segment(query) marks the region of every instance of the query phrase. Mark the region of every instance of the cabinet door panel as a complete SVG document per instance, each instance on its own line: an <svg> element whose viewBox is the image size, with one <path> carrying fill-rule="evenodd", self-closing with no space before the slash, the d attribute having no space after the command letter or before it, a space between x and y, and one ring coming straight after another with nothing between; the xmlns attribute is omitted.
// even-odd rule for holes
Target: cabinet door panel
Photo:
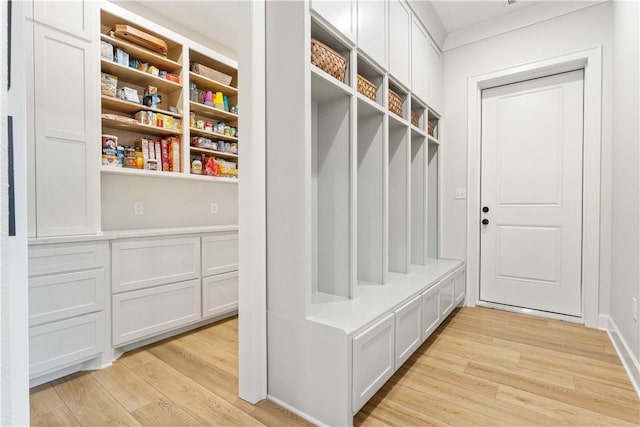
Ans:
<svg viewBox="0 0 640 427"><path fill-rule="evenodd" d="M312 0L311 4L311 8L347 37L352 40L355 40L354 22L353 22L355 7L354 0Z"/></svg>
<svg viewBox="0 0 640 427"><path fill-rule="evenodd" d="M101 244L89 243L87 244L77 243L71 244L49 245L30 245L28 251L29 263L28 268L30 276L65 272L103 267L105 263L104 253L106 244Z"/></svg>
<svg viewBox="0 0 640 427"><path fill-rule="evenodd" d="M375 61L384 68L387 68L387 5L387 1L375 0L359 0L358 5L358 46Z"/></svg>
<svg viewBox="0 0 640 427"><path fill-rule="evenodd" d="M29 353L30 378L74 364L91 358L100 354L104 348L104 314L100 312L29 328Z"/></svg>
<svg viewBox="0 0 640 427"><path fill-rule="evenodd" d="M202 279L202 312L203 318L211 317L238 309L238 272L233 272L212 276Z"/></svg>
<svg viewBox="0 0 640 427"><path fill-rule="evenodd" d="M396 340L396 369L404 363L422 343L422 321L421 317L422 305L421 296L417 296L395 312Z"/></svg>
<svg viewBox="0 0 640 427"><path fill-rule="evenodd" d="M238 270L239 255L238 240L238 236L237 232L226 232L202 237L202 277L234 271Z"/></svg>
<svg viewBox="0 0 640 427"><path fill-rule="evenodd" d="M36 180L36 211L37 231L38 237L95 233L99 228L99 158L98 154L100 129L97 78L97 57L92 44L47 28L34 26L34 57Z"/></svg>
<svg viewBox="0 0 640 427"><path fill-rule="evenodd" d="M91 33L95 28L93 21L97 19L97 2L90 0L63 1L49 0L35 0L33 3L33 17L34 21L51 26L59 30L64 31L87 40L90 40L97 35Z"/></svg>
<svg viewBox="0 0 640 427"><path fill-rule="evenodd" d="M437 284L422 294L422 302L423 328L422 326L423 334L423 341L427 339L439 324L441 319L439 306L440 296L440 292L439 285Z"/></svg>
<svg viewBox="0 0 640 427"><path fill-rule="evenodd" d="M389 22L388 26L389 30L389 70L391 75L401 83L408 87L410 86L410 63L411 23L411 14L409 9L403 0L389 0Z"/></svg>
<svg viewBox="0 0 640 427"><path fill-rule="evenodd" d="M98 311L104 308L105 289L104 284L104 269L93 270L29 278L29 316L30 326Z"/></svg>
<svg viewBox="0 0 640 427"><path fill-rule="evenodd" d="M453 310L454 284L454 279L453 275L440 282L440 312L443 319Z"/></svg>
<svg viewBox="0 0 640 427"><path fill-rule="evenodd" d="M427 101L429 106L437 112L441 114L443 101L442 93L442 87L443 83L442 78L442 65L441 54L436 44L431 40L429 40L429 45L428 64L429 68L428 73L428 97Z"/></svg>
<svg viewBox="0 0 640 427"><path fill-rule="evenodd" d="M415 95L425 103L427 99L428 77L428 63L429 37L418 20L414 18L412 21L411 34L411 74L412 90Z"/></svg>
<svg viewBox="0 0 640 427"><path fill-rule="evenodd" d="M189 281L119 294L112 297L112 308L113 342L114 346L121 345L158 334L198 320L201 316L201 299L200 280Z"/></svg>
<svg viewBox="0 0 640 427"><path fill-rule="evenodd" d="M154 239L123 241L117 241L112 244L112 291L116 293L193 279L200 277L200 237L186 237L184 238Z"/></svg>
<svg viewBox="0 0 640 427"><path fill-rule="evenodd" d="M395 365L394 314L389 314L380 322L353 338L353 396L352 409L355 414L393 374Z"/></svg>

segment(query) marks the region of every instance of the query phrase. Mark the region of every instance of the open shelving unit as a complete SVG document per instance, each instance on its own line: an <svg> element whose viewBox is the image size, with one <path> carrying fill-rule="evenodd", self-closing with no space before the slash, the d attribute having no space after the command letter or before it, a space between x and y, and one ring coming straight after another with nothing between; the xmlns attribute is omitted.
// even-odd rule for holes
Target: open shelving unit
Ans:
<svg viewBox="0 0 640 427"><path fill-rule="evenodd" d="M130 14L121 17L115 8L105 7L101 12L101 42L110 44L113 49L113 60L102 56L100 63L102 72L118 77L117 91L126 86L137 92L140 103L105 94L101 94L102 117L102 134L117 136L119 145L135 147L136 141L143 138L153 141L171 137L171 143L179 143L180 159L175 170L153 170L106 166L101 169L105 174L121 174L129 176L160 176L170 178L189 178L223 182L237 182L237 173L229 178L223 176L193 175L191 171L191 161L205 156L205 160L212 157L230 173L238 164L237 145L240 141L237 134L238 114L190 101L190 83L195 84L203 90L223 93L228 99L228 107L237 107L237 63L168 30L162 31L156 24L152 25L143 19L137 20ZM163 40L167 44L168 52L164 55L117 36L112 30L118 24L131 26ZM213 123L222 122L235 129L234 136L208 131L190 123L191 112L198 119ZM195 62L230 76L232 80L227 84L191 71L190 62ZM113 115L132 120L139 111L152 113L154 118L159 117L158 126L127 120L117 120ZM143 92L151 86L156 88L161 102L157 107L143 104ZM200 146L192 146L193 137L207 139L216 143L216 149L222 142L222 148L216 150ZM117 63L116 48L129 55L129 64ZM145 63L158 69L157 76L134 66ZM167 117L173 121L172 125L165 127L162 120ZM164 73L170 74L171 80L164 77ZM233 143L234 147L226 146Z"/></svg>

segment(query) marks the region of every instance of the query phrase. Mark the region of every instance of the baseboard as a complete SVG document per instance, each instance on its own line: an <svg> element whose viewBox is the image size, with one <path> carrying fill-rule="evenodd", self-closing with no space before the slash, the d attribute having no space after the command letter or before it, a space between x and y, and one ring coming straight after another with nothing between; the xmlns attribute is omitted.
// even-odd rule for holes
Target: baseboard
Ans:
<svg viewBox="0 0 640 427"><path fill-rule="evenodd" d="M611 317L608 316L608 327L607 332L614 347L623 365L638 396L640 397L640 363L631 350L623 335L620 332L615 322Z"/></svg>
<svg viewBox="0 0 640 427"><path fill-rule="evenodd" d="M605 331L609 331L609 316L604 314L599 314L598 316L597 329Z"/></svg>
<svg viewBox="0 0 640 427"><path fill-rule="evenodd" d="M297 409L282 401L276 397L272 396L273 395L268 394L267 399L280 406L290 412L291 412L307 421L316 426L326 426L326 425L308 414Z"/></svg>

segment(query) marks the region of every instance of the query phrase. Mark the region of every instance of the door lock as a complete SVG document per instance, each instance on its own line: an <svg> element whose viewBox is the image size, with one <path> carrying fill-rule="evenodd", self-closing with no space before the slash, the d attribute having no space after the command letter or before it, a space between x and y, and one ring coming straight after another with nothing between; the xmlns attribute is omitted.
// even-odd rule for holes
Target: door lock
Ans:
<svg viewBox="0 0 640 427"><path fill-rule="evenodd" d="M485 207L482 208L482 212L486 213L489 212L489 208L485 206Z"/></svg>
<svg viewBox="0 0 640 427"><path fill-rule="evenodd" d="M487 219L483 219L482 222L483 225L487 225L489 224L489 220Z"/></svg>

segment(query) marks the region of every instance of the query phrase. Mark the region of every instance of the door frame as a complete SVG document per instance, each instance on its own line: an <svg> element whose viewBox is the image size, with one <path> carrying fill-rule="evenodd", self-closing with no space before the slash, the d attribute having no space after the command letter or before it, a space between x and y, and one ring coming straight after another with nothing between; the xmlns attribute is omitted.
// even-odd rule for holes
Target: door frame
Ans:
<svg viewBox="0 0 640 427"><path fill-rule="evenodd" d="M598 317L599 295L600 215L601 140L602 92L602 45L593 48L498 70L469 78L468 86L467 185L467 294L466 305L491 307L524 313L534 313L540 316L583 323L588 327L599 327ZM488 88L569 71L584 68L584 116L583 193L582 268L582 314L580 318L521 308L512 307L480 301L480 246L481 122L481 90Z"/></svg>

